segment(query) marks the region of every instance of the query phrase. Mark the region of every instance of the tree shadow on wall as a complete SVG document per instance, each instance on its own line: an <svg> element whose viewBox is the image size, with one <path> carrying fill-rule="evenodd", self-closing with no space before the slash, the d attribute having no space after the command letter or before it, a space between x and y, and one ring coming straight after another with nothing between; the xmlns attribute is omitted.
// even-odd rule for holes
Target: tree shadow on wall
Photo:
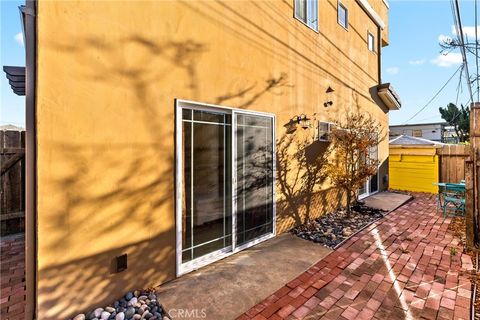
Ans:
<svg viewBox="0 0 480 320"><path fill-rule="evenodd" d="M119 41L106 42L94 37L80 39L67 45L51 44L52 49L74 55L78 62L71 80L86 80L103 86L92 85L88 91L73 91L73 98L78 93L108 97L114 93L106 93L104 85L111 89L122 88L135 108L129 111L132 118L110 123L104 110L103 117L91 120L97 122L94 128L108 122L109 130L101 130L100 138L92 132L90 142L72 141L60 134L53 137L51 143L55 156L52 160L57 170L51 172L47 182L55 192L55 206L47 204L48 210L42 210L42 234L40 240L41 253L50 253L41 257L43 265L38 268L41 281L38 290L38 303L43 317L53 319L67 318L74 313L107 304L130 290L151 284L159 284L175 277L174 180L173 127L164 125L165 114L172 115L172 109L158 108L158 89L171 72L183 72L190 81L186 85L192 95L196 95L198 79L196 64L199 58L207 49L206 45L190 40L182 42L171 41L159 42L136 36L131 36ZM112 263L117 255L128 253L128 269L120 273L113 273ZM93 113L104 108L111 108L108 103L85 107L84 114ZM161 60L159 69L152 68L150 63ZM136 51L136 56L124 54L130 50ZM130 126L129 121L136 121L136 125Z"/></svg>
<svg viewBox="0 0 480 320"><path fill-rule="evenodd" d="M165 126L165 121L173 121L173 109L158 107L162 84L171 80L168 75L177 72L190 79L185 85L192 97L197 97L200 81L197 66L203 53L208 52L208 45L191 40L181 41L159 41L137 36L131 36L117 41L91 37L66 44L50 43L50 49L75 55L78 64L72 66L71 80L90 81L100 86L80 87L72 95L106 96L105 87L113 89L122 88L132 104L131 114L133 118L111 123L107 132L127 130L131 121L137 121L130 136L122 132L121 139L113 134L111 139L91 133L89 142L68 140L59 129L49 143L55 156L51 161L58 170L52 171L47 181L52 190L57 190L54 201L44 206L42 222L41 253L50 253L42 258L43 266L39 267L41 279L38 303L43 315L53 319L67 318L76 312L105 304L125 293L146 283L159 284L175 276L175 213L174 198L175 174L173 144L175 134L171 125ZM252 105L265 94L283 94L277 89L286 85L287 74L282 74L278 77L272 76L266 78L264 86L240 89L243 94L222 94L222 101L240 98L238 104L246 107ZM112 273L111 264L116 255L128 253L129 268L121 273ZM81 111L86 114L93 113L109 106L98 103ZM102 118L91 118L99 126L107 120L104 112ZM141 138L135 138L136 130L145 131ZM136 55L128 55L131 49ZM157 62L159 68L151 68ZM80 62L89 62L80 67Z"/></svg>
<svg viewBox="0 0 480 320"><path fill-rule="evenodd" d="M277 143L276 162L277 160L277 188L280 192L280 198L277 204L278 220L280 230L285 230L294 225L302 224L309 220L317 217L321 215L323 210L340 205L342 198L341 194L337 192L329 192L329 190L321 190L320 187L326 180L323 168L327 161L329 144L315 140L313 142L311 137L297 137L297 134L284 134Z"/></svg>
<svg viewBox="0 0 480 320"><path fill-rule="evenodd" d="M239 98L243 99L246 98L245 100L240 102L236 107L239 108L245 108L252 105L259 99L266 94L269 93L276 95L281 95L285 92L279 89L287 87L294 87L288 83L288 76L286 73L282 72L278 77L272 76L268 78L265 82L263 86L254 93L253 92L257 85L256 83L247 87L247 88L238 90L237 92L229 93L217 97L214 104L220 104L224 102ZM252 93L250 97L246 96L250 93Z"/></svg>

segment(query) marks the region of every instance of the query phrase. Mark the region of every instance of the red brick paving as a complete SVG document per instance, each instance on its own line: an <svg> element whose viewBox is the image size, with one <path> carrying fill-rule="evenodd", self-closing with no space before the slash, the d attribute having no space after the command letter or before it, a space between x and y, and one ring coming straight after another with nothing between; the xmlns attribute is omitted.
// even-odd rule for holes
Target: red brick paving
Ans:
<svg viewBox="0 0 480 320"><path fill-rule="evenodd" d="M0 319L5 320L23 320L25 316L25 283L24 240L23 235L16 235L2 238L0 241L0 277L1 281L0 304Z"/></svg>
<svg viewBox="0 0 480 320"><path fill-rule="evenodd" d="M332 253L239 317L238 319L405 319L469 319L471 285L465 271L473 269L471 258L462 253L463 249L456 238L447 229L451 220L443 218L436 210L435 196L416 194L414 200L399 208L353 237ZM456 248L456 255L451 255L451 248Z"/></svg>

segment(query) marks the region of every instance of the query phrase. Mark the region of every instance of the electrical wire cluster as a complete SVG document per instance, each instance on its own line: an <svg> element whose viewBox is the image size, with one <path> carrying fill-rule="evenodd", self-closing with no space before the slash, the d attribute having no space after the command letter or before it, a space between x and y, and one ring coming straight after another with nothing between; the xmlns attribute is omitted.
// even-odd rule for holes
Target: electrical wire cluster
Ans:
<svg viewBox="0 0 480 320"><path fill-rule="evenodd" d="M461 17L459 0L451 0L451 7L454 24L455 33L456 37L443 40L440 44L442 54L446 55L454 50L459 49L462 56L462 63L459 67L446 82L434 95L430 100L411 117L402 124L406 124L416 117L429 106L455 76L460 71L459 81L457 87L456 105L458 105L459 94L462 90L462 76L465 76L466 83L469 95L469 100L462 105L467 105L474 101L480 101L480 82L478 45L477 0L475 0L474 16L475 24L475 37L474 41L469 41L468 37L464 34ZM475 57L475 67L476 71L475 76L471 77L467 57L467 52ZM475 90L471 87L475 86Z"/></svg>

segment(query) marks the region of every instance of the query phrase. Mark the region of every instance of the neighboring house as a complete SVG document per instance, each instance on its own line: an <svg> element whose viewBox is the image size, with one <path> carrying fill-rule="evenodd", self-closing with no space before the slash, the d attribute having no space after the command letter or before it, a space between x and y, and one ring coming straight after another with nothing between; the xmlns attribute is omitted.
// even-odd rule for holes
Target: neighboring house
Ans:
<svg viewBox="0 0 480 320"><path fill-rule="evenodd" d="M455 134L452 126L451 126L446 122L437 122L433 123L414 124L396 125L390 125L389 129L389 133L390 139L402 135L406 135L414 137L422 138L430 140L439 142L452 143L457 143L458 139Z"/></svg>
<svg viewBox="0 0 480 320"><path fill-rule="evenodd" d="M0 131L25 131L25 129L19 126L18 126L11 124L6 124L4 125L0 125Z"/></svg>
<svg viewBox="0 0 480 320"><path fill-rule="evenodd" d="M388 111L400 108L400 101L390 85L381 83L381 49L388 44L388 5L386 1L349 0L233 1L37 1L27 2L25 13L27 132L27 191L27 266L28 312L36 310L39 320L61 319L110 301L135 288L155 286L288 230L296 224L334 209L343 203L342 194L325 183L305 192L292 175L308 165L291 158L291 149L281 156L285 142L289 138L312 137L325 122L341 119L348 111L366 112L379 121L383 135L388 133ZM375 152L381 164L379 172L362 190L364 195L386 188L388 141L384 138ZM321 148L329 143L317 141L311 148Z"/></svg>
<svg viewBox="0 0 480 320"><path fill-rule="evenodd" d="M390 189L399 190L434 193L438 192L438 186L435 184L439 182L439 157L437 153L437 148L440 148L446 144L440 142L406 135L401 135L391 139L389 142L390 151L389 166L389 185Z"/></svg>

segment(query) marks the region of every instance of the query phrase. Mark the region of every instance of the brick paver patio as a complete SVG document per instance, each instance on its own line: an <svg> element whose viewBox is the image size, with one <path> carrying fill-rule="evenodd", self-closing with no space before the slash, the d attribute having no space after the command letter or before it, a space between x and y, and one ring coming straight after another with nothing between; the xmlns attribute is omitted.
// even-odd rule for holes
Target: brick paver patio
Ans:
<svg viewBox="0 0 480 320"><path fill-rule="evenodd" d="M0 244L0 262L1 287L0 302L0 319L5 320L23 320L25 316L24 312L25 308L25 289L24 236L22 235L18 235L14 236L9 236L1 239Z"/></svg>
<svg viewBox="0 0 480 320"><path fill-rule="evenodd" d="M242 315L237 319L383 319L469 319L471 292L471 285L466 273L473 268L470 256L461 253L463 249L459 242L448 229L450 219L444 220L440 213L436 213L435 196L416 194L415 199L391 213L350 239L338 249Z"/></svg>

